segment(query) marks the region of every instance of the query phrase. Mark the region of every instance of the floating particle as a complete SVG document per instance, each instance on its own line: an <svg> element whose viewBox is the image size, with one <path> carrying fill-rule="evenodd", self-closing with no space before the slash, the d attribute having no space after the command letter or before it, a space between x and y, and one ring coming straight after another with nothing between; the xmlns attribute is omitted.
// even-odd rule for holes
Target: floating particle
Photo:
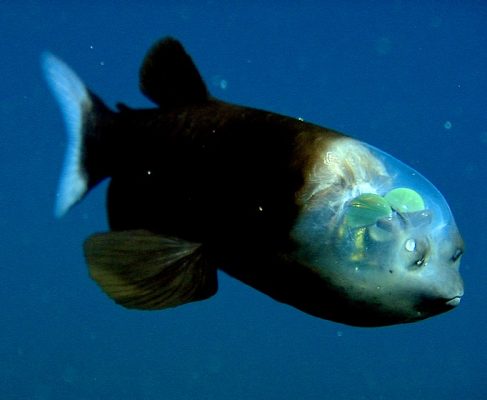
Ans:
<svg viewBox="0 0 487 400"><path fill-rule="evenodd" d="M228 83L226 79L219 75L215 75L211 80L212 85L213 85L217 87L221 90L226 90L228 86Z"/></svg>

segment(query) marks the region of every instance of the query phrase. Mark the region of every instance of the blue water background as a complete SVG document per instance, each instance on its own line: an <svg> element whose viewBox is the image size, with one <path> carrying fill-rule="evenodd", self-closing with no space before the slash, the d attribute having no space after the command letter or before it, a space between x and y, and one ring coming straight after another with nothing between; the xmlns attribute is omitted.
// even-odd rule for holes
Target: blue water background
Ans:
<svg viewBox="0 0 487 400"><path fill-rule="evenodd" d="M487 351L486 284L487 218L487 1L446 1L192 1L5 1L0 2L0 186L0 399L74 400L89 399L375 399L487 399L486 355ZM143 54L156 39L169 34L180 39L192 55L213 94L225 100L275 111L340 130L377 146L413 166L434 182L448 200L468 247L462 265L466 295L457 310L419 323L378 329L359 329L317 319L278 303L221 273L219 293L210 300L162 312L130 312L112 303L88 277L82 254L82 240L92 232L106 230L103 184L62 220L53 219L54 197L66 142L60 113L40 74L39 55L47 48L67 61L110 106L120 99L137 108L151 104L138 92L137 73Z"/></svg>

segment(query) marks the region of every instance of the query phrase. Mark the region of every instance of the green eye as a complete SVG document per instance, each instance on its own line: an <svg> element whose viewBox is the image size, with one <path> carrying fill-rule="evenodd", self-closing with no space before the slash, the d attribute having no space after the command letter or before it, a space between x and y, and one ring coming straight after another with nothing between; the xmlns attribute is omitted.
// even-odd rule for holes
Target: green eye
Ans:
<svg viewBox="0 0 487 400"><path fill-rule="evenodd" d="M411 189L407 188L396 188L387 193L384 197L393 209L401 213L409 213L421 211L425 209L425 205L423 200L421 196L415 191Z"/></svg>
<svg viewBox="0 0 487 400"><path fill-rule="evenodd" d="M375 224L380 219L390 217L392 216L392 209L388 202L381 196L371 193L364 193L353 199L350 204L346 214L346 224L352 228L362 227Z"/></svg>

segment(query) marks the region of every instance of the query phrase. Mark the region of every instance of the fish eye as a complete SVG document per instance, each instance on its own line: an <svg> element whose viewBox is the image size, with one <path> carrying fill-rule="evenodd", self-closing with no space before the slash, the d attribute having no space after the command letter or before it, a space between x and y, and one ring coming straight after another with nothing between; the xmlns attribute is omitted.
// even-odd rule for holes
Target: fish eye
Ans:
<svg viewBox="0 0 487 400"><path fill-rule="evenodd" d="M463 250L459 248L457 248L451 258L452 261L455 262L463 255Z"/></svg>
<svg viewBox="0 0 487 400"><path fill-rule="evenodd" d="M414 262L414 265L417 267L419 267L425 264L425 258L423 255L422 257Z"/></svg>
<svg viewBox="0 0 487 400"><path fill-rule="evenodd" d="M410 238L405 241L404 246L405 250L409 253L411 253L411 256L414 260L411 265L413 268L417 268L426 265L426 261L427 257L428 249L427 243L420 240L419 242L413 238Z"/></svg>

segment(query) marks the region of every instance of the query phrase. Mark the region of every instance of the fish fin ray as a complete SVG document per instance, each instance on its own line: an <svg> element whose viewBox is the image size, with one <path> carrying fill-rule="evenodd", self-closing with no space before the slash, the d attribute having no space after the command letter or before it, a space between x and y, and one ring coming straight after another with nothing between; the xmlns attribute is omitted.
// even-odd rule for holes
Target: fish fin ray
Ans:
<svg viewBox="0 0 487 400"><path fill-rule="evenodd" d="M104 124L107 116L112 113L97 96L91 93L74 71L66 64L51 53L45 52L41 59L43 71L48 84L61 110L65 123L67 135L67 148L56 197L55 215L60 218L75 204L81 200L89 190L106 176L106 171L100 170L100 162L93 162L93 154L98 152L89 150L100 144L100 126ZM96 159L102 159L98 155Z"/></svg>
<svg viewBox="0 0 487 400"><path fill-rule="evenodd" d="M209 99L209 95L208 90L191 58L186 52L180 42L172 38L166 38L157 42L148 52L144 60L140 70L140 88L143 94L161 107L165 108L174 107L203 102Z"/></svg>
<svg viewBox="0 0 487 400"><path fill-rule="evenodd" d="M203 254L201 245L174 238L157 235L145 230L130 230L96 234L89 237L85 242L85 253L91 277L97 282L106 294L119 304L127 308L154 310L173 307L190 302L206 299L214 295L217 290L217 274L216 269L209 266Z"/></svg>

